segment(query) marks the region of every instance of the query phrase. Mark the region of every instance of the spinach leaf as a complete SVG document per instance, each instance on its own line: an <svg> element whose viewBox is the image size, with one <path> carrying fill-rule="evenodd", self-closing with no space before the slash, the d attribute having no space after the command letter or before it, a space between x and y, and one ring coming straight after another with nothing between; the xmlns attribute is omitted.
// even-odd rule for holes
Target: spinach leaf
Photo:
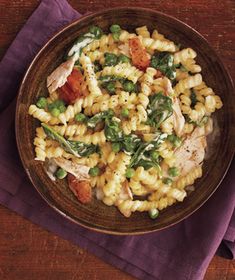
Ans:
<svg viewBox="0 0 235 280"><path fill-rule="evenodd" d="M105 121L105 127L104 132L107 140L108 140L112 142L118 142L119 140L122 136L122 132L119 125L119 122L114 119L116 118L106 118Z"/></svg>
<svg viewBox="0 0 235 280"><path fill-rule="evenodd" d="M134 155L133 155L130 163L130 167L133 167L142 166L146 169L148 169L151 167L157 167L160 171L160 164L159 166L160 161L160 157L156 158L151 157L152 152L156 151L156 150L162 142L166 139L167 135L168 134L162 133L164 134L157 133L153 140L150 142L144 142L140 143L138 148Z"/></svg>
<svg viewBox="0 0 235 280"><path fill-rule="evenodd" d="M167 52L162 52L158 53L155 53L151 58L150 66L154 68L159 70L170 79L173 80L176 78L176 68L174 64L173 66L173 55Z"/></svg>
<svg viewBox="0 0 235 280"><path fill-rule="evenodd" d="M87 144L77 141L71 141L67 140L53 129L47 125L43 123L42 126L47 136L52 139L57 141L64 149L66 151L71 154L73 154L76 156L87 156L91 154L95 153L99 151L99 147L95 145L91 144Z"/></svg>
<svg viewBox="0 0 235 280"><path fill-rule="evenodd" d="M148 119L146 123L154 127L158 128L161 124L164 121L169 117L170 117L173 111L172 106L172 101L170 97L163 95L160 91L160 93L153 95L149 97L150 101L148 107L147 106Z"/></svg>
<svg viewBox="0 0 235 280"><path fill-rule="evenodd" d="M87 120L86 122L87 126L91 128L95 128L96 125L101 121L107 118L110 118L114 116L114 112L110 109L109 110L101 112L88 119Z"/></svg>
<svg viewBox="0 0 235 280"><path fill-rule="evenodd" d="M124 135L121 140L122 149L126 152L131 154L135 152L136 148L137 149L141 142L141 140L137 135L133 134L128 134L130 135Z"/></svg>
<svg viewBox="0 0 235 280"><path fill-rule="evenodd" d="M197 102L197 99L196 94L192 88L191 91L190 95L191 103L191 107L194 108Z"/></svg>
<svg viewBox="0 0 235 280"><path fill-rule="evenodd" d="M69 141L70 145L74 151L76 151L80 156L85 157L86 157L94 153L98 153L99 151L99 147L98 145L90 144L86 144L82 142L78 141Z"/></svg>

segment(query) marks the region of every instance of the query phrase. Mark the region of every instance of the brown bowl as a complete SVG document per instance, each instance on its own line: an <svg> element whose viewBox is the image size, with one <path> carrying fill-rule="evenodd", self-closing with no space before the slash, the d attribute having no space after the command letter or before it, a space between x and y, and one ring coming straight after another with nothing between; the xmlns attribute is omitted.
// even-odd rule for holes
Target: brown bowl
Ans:
<svg viewBox="0 0 235 280"><path fill-rule="evenodd" d="M217 188L225 175L233 156L234 114L234 92L231 79L217 55L204 38L192 28L178 20L165 14L147 9L135 8L117 8L99 12L85 16L59 31L39 52L31 64L22 82L17 102L16 119L16 135L19 152L25 169L31 181L36 189L49 205L65 217L74 222L91 229L112 234L133 234L146 233L162 229L174 224L189 216L207 201ZM147 25L151 31L155 28L170 39L184 47L192 47L198 54L197 60L202 67L202 74L207 84L223 99L223 108L213 115L216 125L216 129L208 140L208 151L206 159L203 165L203 177L197 180L195 184L196 190L190 194L182 203L178 203L162 211L158 219L154 220L149 219L147 213L134 213L130 218L126 218L114 207L108 207L96 199L89 205L80 204L69 190L66 181L61 180L54 182L50 180L45 171L43 163L33 160L35 156L33 142L35 135L35 129L40 123L27 114L29 105L36 102L38 96L47 95L46 82L46 77L62 62L63 56L77 37L87 31L89 26L95 24L108 31L109 25L117 23L127 30L132 31L138 26Z"/></svg>

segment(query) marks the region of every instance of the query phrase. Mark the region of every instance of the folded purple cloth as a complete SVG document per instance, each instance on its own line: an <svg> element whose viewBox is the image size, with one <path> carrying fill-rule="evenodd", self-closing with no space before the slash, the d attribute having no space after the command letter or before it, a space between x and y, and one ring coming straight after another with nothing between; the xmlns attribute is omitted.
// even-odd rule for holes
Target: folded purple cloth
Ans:
<svg viewBox="0 0 235 280"><path fill-rule="evenodd" d="M218 248L218 252L222 255L233 258L235 254L235 217L234 213L235 197L235 182L234 161L224 181L216 192L203 207L187 219L172 227L159 232L140 236L113 236L94 232L69 222L48 206L37 193L29 181L22 167L18 154L15 139L14 129L15 99L20 82L27 67L39 49L53 33L74 19L79 18L80 14L73 10L65 0L44 0L29 19L12 44L0 64L0 86L1 90L0 111L0 203L47 229L75 243L93 253L102 259L140 279L189 280L202 279L209 263Z"/></svg>

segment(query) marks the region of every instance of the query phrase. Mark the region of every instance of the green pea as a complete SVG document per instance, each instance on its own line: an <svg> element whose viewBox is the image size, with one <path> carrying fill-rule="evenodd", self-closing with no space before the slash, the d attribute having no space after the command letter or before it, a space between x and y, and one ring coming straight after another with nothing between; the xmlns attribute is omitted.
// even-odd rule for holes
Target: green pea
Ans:
<svg viewBox="0 0 235 280"><path fill-rule="evenodd" d="M89 28L89 32L95 35L95 38L99 39L99 37L100 39L103 33L100 27L96 26L92 26Z"/></svg>
<svg viewBox="0 0 235 280"><path fill-rule="evenodd" d="M130 58L125 55L121 54L118 58L118 63L130 63Z"/></svg>
<svg viewBox="0 0 235 280"><path fill-rule="evenodd" d="M126 173L126 178L130 178L134 175L134 171L135 172L133 168L127 168Z"/></svg>
<svg viewBox="0 0 235 280"><path fill-rule="evenodd" d="M105 60L105 61L104 65L107 66L115 66L117 63L117 55L116 55L112 53L106 53L104 54Z"/></svg>
<svg viewBox="0 0 235 280"><path fill-rule="evenodd" d="M41 109L45 109L45 108L47 105L47 99L44 97L40 97L37 102L36 105L37 107Z"/></svg>
<svg viewBox="0 0 235 280"><path fill-rule="evenodd" d="M100 174L100 170L98 166L94 166L96 167L90 168L89 173L92 177L98 176Z"/></svg>
<svg viewBox="0 0 235 280"><path fill-rule="evenodd" d="M172 184L173 180L170 178L164 178L163 181L163 183L168 185Z"/></svg>
<svg viewBox="0 0 235 280"><path fill-rule="evenodd" d="M115 24L113 24L112 26L111 24L110 30L112 33L116 33L121 32L121 27L119 25Z"/></svg>
<svg viewBox="0 0 235 280"><path fill-rule="evenodd" d="M159 152L155 151L152 151L150 154L152 159L155 160L157 160L159 157Z"/></svg>
<svg viewBox="0 0 235 280"><path fill-rule="evenodd" d="M109 82L108 84L107 82L106 88L108 91L108 92L112 94L115 93L115 83L113 82Z"/></svg>
<svg viewBox="0 0 235 280"><path fill-rule="evenodd" d="M112 36L115 42L119 41L120 33L113 33Z"/></svg>
<svg viewBox="0 0 235 280"><path fill-rule="evenodd" d="M59 109L54 107L50 112L52 116L57 117L60 115L60 110Z"/></svg>
<svg viewBox="0 0 235 280"><path fill-rule="evenodd" d="M151 209L151 211L150 209L148 213L151 219L155 219L159 216L159 212L158 209Z"/></svg>
<svg viewBox="0 0 235 280"><path fill-rule="evenodd" d="M56 177L59 179L64 179L67 175L67 173L64 169L60 168L56 171Z"/></svg>
<svg viewBox="0 0 235 280"><path fill-rule="evenodd" d="M125 81L123 84L123 89L128 92L133 92L135 89L135 84L131 81Z"/></svg>
<svg viewBox="0 0 235 280"><path fill-rule="evenodd" d="M180 138L175 135L171 134L173 135L168 135L167 140L171 142L175 147L179 147L180 146L182 142Z"/></svg>
<svg viewBox="0 0 235 280"><path fill-rule="evenodd" d="M84 122L86 120L86 116L84 114L80 113L79 113L75 115L75 120L78 122Z"/></svg>
<svg viewBox="0 0 235 280"><path fill-rule="evenodd" d="M63 100L58 100L60 99L56 100L50 104L48 105L48 109L51 113L53 109L58 109L60 112L61 113L65 112L66 108L65 104Z"/></svg>
<svg viewBox="0 0 235 280"><path fill-rule="evenodd" d="M128 117L129 115L129 110L127 108L123 108L121 112L122 117Z"/></svg>
<svg viewBox="0 0 235 280"><path fill-rule="evenodd" d="M171 177L175 177L179 175L179 171L177 167L171 167L170 169L169 167L168 173Z"/></svg>
<svg viewBox="0 0 235 280"><path fill-rule="evenodd" d="M118 153L121 149L121 144L116 142L112 143L112 150L116 153Z"/></svg>

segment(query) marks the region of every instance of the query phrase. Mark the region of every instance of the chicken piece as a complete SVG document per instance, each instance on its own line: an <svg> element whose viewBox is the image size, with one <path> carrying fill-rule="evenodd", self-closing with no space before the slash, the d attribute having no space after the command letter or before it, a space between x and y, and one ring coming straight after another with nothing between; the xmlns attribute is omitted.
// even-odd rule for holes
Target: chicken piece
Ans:
<svg viewBox="0 0 235 280"><path fill-rule="evenodd" d="M205 155L206 142L205 129L203 128L197 127L192 134L187 137L184 141L182 145L175 151L175 156L176 160L175 165L179 168L180 172L180 176L183 176L190 172L193 168L197 167L203 160Z"/></svg>
<svg viewBox="0 0 235 280"><path fill-rule="evenodd" d="M185 120L184 116L182 114L180 107L178 98L174 98L173 103L173 123L174 129L176 133L177 136L181 136L184 128Z"/></svg>
<svg viewBox="0 0 235 280"><path fill-rule="evenodd" d="M120 191L118 199L121 200L129 200L129 199L133 200L133 196L131 191L128 185L127 179L122 185L121 192Z"/></svg>
<svg viewBox="0 0 235 280"><path fill-rule="evenodd" d="M70 189L81 203L85 204L91 202L92 196L92 192L90 182L86 180L80 180L71 174L69 174L68 177L68 184Z"/></svg>
<svg viewBox="0 0 235 280"><path fill-rule="evenodd" d="M69 173L73 175L79 180L88 180L89 178L89 173L88 175L89 169L89 167L82 165L76 164L69 160L65 159L61 157L57 157L59 158L54 158L55 163L59 166L65 170Z"/></svg>
<svg viewBox="0 0 235 280"><path fill-rule="evenodd" d="M66 82L67 81L67 77L71 74L72 71L76 60L76 56L73 56L65 62L58 66L47 78L47 85L49 93L51 93L58 89L58 88L63 86Z"/></svg>

